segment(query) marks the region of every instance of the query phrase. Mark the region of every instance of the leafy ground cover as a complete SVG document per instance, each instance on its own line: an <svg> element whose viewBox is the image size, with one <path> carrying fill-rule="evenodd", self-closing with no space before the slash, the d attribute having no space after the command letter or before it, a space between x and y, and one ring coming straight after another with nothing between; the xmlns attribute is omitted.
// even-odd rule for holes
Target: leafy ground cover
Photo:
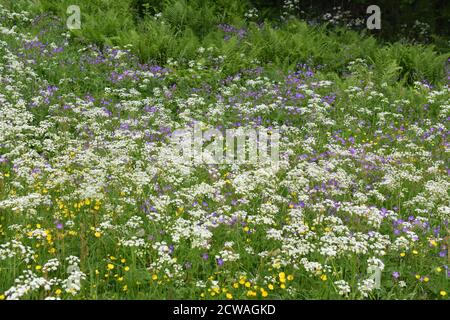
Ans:
<svg viewBox="0 0 450 320"><path fill-rule="evenodd" d="M448 299L450 270L449 238L450 196L449 141L450 104L448 54L436 51L433 45L387 44L342 28L330 29L293 18L276 21L262 20L255 10L248 12L245 1L200 1L151 4L138 11L134 1L80 1L83 17L81 30L67 30L65 11L70 1L41 1L32 5L19 1L0 5L0 299L362 299ZM170 139L173 130L200 125L202 129L265 128L280 133L280 159L277 167L249 161L237 164L182 163Z"/></svg>

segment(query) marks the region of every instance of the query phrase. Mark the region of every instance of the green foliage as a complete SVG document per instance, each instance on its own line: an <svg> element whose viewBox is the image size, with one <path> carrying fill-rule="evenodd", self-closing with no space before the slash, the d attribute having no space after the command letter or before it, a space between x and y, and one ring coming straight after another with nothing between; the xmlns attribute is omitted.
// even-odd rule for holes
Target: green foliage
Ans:
<svg viewBox="0 0 450 320"><path fill-rule="evenodd" d="M162 1L148 0L126 0L122 1L102 0L78 0L82 15L82 29L72 31L80 40L101 45L121 45L132 44L142 61L153 61L164 64L169 57L185 60L192 59L195 55L196 48L213 46L220 49L229 61L230 73L240 69L240 57L244 55L268 64L275 64L282 69L287 69L299 63L310 61L315 64L323 65L326 72L335 72L342 75L348 62L358 58L363 58L373 63L377 76L389 82L403 80L410 84L417 80L426 79L432 83L445 82L444 64L448 54L438 52L434 46L413 45L397 42L390 45L384 45L371 36L365 36L344 28L330 29L325 26L309 26L306 22L296 19L291 19L284 23L266 20L262 26L245 20L244 13L254 5L247 1L167 0ZM30 1L21 0L9 5L13 7L22 6L34 12L51 12L63 19L67 18L66 9L73 1L38 0ZM238 29L243 29L245 34L242 38L234 34L227 34L217 27L222 23L227 23ZM440 50L447 45L445 39L437 38ZM225 36L232 37L226 41L222 40Z"/></svg>
<svg viewBox="0 0 450 320"><path fill-rule="evenodd" d="M311 273L279 263L278 255L286 253L279 240L266 238L269 230L307 230L306 237L328 238L347 224L353 232L366 233L376 227L359 212L363 206L393 209L392 216L407 221L416 207L430 217L431 223L419 230L420 241L410 240L411 248L380 253L386 263L382 288L368 298L399 299L445 299L450 284L442 266L448 257L439 255L449 231L434 234L434 228L442 223L446 201L446 142L444 138L448 94L437 94L445 81L444 65L449 54L430 45L415 45L405 41L387 44L369 36L345 29L320 25L312 26L300 19L274 20L262 14L259 20L245 18L244 13L253 6L249 1L163 0L79 0L83 26L69 37L64 23L71 0L1 1L10 7L43 15L32 22L5 20L7 30L14 25L18 35L37 36L41 47L28 46L21 36L3 34L0 49L2 113L0 155L10 153L18 163L0 161L0 200L7 200L0 213L0 243L15 239L37 250L29 264L18 258L0 260L0 299L23 269L41 275L43 264L54 256L63 261L70 253L80 257L80 267L88 279L76 299L227 298L224 291L219 295L197 285L197 280L213 279L240 299L249 298L247 282L240 277L243 270L251 283L265 286L273 299L340 299L334 280L346 279L354 289L367 271L367 259L380 248L361 254L353 252L335 258L314 252L305 256L334 268ZM248 175L248 180L237 180L235 168L195 167L193 174L184 177L153 153L165 141L148 142L166 130L184 126L191 117L211 126L229 128L240 122L269 121L263 125L287 126L289 164L275 176ZM263 227L249 218L250 224L215 228L209 259L203 259L204 249L192 247L192 238L182 239L172 252L182 269L183 285L174 282L164 265L154 269L149 267L161 254L152 245L161 241L169 245L173 239L170 235L179 220L189 221L204 200L210 210L239 211L255 216L264 210L274 211L274 223ZM135 234L123 227L135 216L149 218L141 205L148 199L169 199L160 211L165 220L146 220L138 234L154 235L140 257L136 248L121 245L123 237ZM238 245L241 260L219 267L215 257L229 240ZM189 199L192 185L204 189L204 182L224 189L223 205L201 193ZM271 184L256 185L254 193L234 207L235 184L252 184L254 178ZM301 210L305 225L298 225L299 216L287 212L305 196L312 203ZM46 290L45 295L32 291L25 298L41 299L50 294L70 299L76 298L68 291ZM354 212L329 207L330 217L322 210L334 200L350 204L356 199ZM33 211L16 211L16 205L29 204L25 197L40 194L45 201L32 203ZM93 185L101 190L102 201L77 193L80 187L91 190ZM385 219L378 231L394 237L392 221ZM343 185L326 191L324 181L333 182L337 178ZM408 283L404 289L392 275L397 270ZM281 271L287 274L288 291L281 287ZM413 82L426 80L438 85L433 89ZM161 198L160 187L176 186ZM250 280L257 277L274 279L267 283ZM353 289L348 298L362 298ZM143 66L137 62L156 63L160 66ZM256 254L243 250L250 243ZM300 180L286 180L289 172ZM306 189L301 198L294 190ZM63 216L65 225L60 228L57 223ZM320 158L298 160L303 155ZM57 272L65 276L66 265ZM317 184L319 193L308 189ZM243 173L254 169L243 166ZM49 94L53 85L58 92ZM37 77L26 74L31 69ZM45 171L34 174L40 166ZM325 217L333 218L328 226Z"/></svg>

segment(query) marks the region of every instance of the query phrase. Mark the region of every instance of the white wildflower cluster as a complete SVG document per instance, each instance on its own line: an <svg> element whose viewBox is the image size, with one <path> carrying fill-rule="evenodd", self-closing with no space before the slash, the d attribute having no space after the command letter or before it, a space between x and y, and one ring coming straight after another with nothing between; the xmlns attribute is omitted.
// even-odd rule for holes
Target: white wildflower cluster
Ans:
<svg viewBox="0 0 450 320"><path fill-rule="evenodd" d="M369 295L375 288L375 280L373 279L366 279L359 282L357 287L359 292L360 292L361 296L365 298L369 297Z"/></svg>
<svg viewBox="0 0 450 320"><path fill-rule="evenodd" d="M26 263L30 263L33 259L34 255L35 252L29 247L24 245L20 242L16 240L12 240L9 242L5 242L7 243L0 244L0 260L4 260L8 258L13 258L17 256L21 259Z"/></svg>
<svg viewBox="0 0 450 320"><path fill-rule="evenodd" d="M8 300L17 300L29 294L42 288L46 291L49 291L51 288L52 282L47 280L44 278L38 276L29 270L25 270L22 275L18 276L15 280L15 286L12 287L5 291L5 295Z"/></svg>
<svg viewBox="0 0 450 320"><path fill-rule="evenodd" d="M338 292L340 296L346 296L351 292L351 288L348 283L344 280L337 280L339 281L335 281L334 284L335 285Z"/></svg>
<svg viewBox="0 0 450 320"><path fill-rule="evenodd" d="M246 55L238 56L249 67L222 79L222 72L234 63L216 47L199 48L189 62L170 58L163 66L141 63L131 46L98 48L74 41L65 33L48 44L41 34L24 32L31 22L29 13L15 13L0 6L0 237L0 272L10 272L4 266L14 265L15 276L4 277L5 299L47 298L86 298L91 284L88 268L93 268L100 284L97 289L121 286L121 295L131 286L130 275L152 280L157 292L161 286L194 287L206 298L245 295L249 297L271 295L292 298L311 294L296 281L305 275L314 287L334 287L333 296L370 298L376 288L393 284L401 293L426 283L431 276L418 271L409 258L426 259L443 280L448 256L448 222L450 218L448 120L450 116L450 88L421 82L399 94L385 82L375 81L382 76L366 59L356 59L343 69L343 80L326 80L327 73L317 73L319 68L304 62L270 80L261 63ZM200 136L211 130L244 132L254 128L280 133L277 167L248 160L221 164L187 160L171 137L180 128L200 128ZM286 0L284 4L285 17L299 10L302 1ZM200 146L187 138L185 144L203 150L219 140L208 135ZM335 24L346 20L345 12L323 17ZM401 280L385 275L391 269L402 274ZM250 9L245 18L257 20L259 12ZM223 26L227 33L245 33L231 26ZM234 146L223 146L224 152L233 156ZM247 139L248 150L258 145L255 140ZM215 154L209 149L204 158L211 159ZM77 53L68 59L64 50ZM406 278L406 273L419 276Z"/></svg>
<svg viewBox="0 0 450 320"><path fill-rule="evenodd" d="M148 245L145 241L144 239L133 236L131 239L126 240L122 240L120 241L120 245L126 247L147 247Z"/></svg>
<svg viewBox="0 0 450 320"><path fill-rule="evenodd" d="M283 1L282 10L282 17L285 17L289 15L290 14L295 14L300 8L300 0L285 0Z"/></svg>
<svg viewBox="0 0 450 320"><path fill-rule="evenodd" d="M258 18L258 9L256 8L252 8L250 9L245 13L244 14L245 17L249 19L256 18Z"/></svg>
<svg viewBox="0 0 450 320"><path fill-rule="evenodd" d="M70 256L66 258L68 265L67 269L68 275L67 279L62 282L62 286L65 291L70 294L75 295L81 290L81 281L86 279L86 274L81 271L79 267L80 259L75 256Z"/></svg>
<svg viewBox="0 0 450 320"><path fill-rule="evenodd" d="M60 265L60 263L58 259L50 259L44 264L42 268L43 272L47 272L56 271Z"/></svg>
<svg viewBox="0 0 450 320"><path fill-rule="evenodd" d="M221 259L225 262L229 261L231 262L239 260L240 256L239 253L236 253L232 251L233 250L226 248L228 249L223 250L218 253L220 254L216 256L216 259Z"/></svg>

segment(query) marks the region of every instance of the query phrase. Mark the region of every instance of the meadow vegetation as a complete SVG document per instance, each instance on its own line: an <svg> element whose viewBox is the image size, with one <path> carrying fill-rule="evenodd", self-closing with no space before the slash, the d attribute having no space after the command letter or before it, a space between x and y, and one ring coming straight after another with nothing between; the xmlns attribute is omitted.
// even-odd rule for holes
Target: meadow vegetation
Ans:
<svg viewBox="0 0 450 320"><path fill-rule="evenodd" d="M363 31L325 24L312 24L287 12L268 11L247 0L152 0L64 0L0 1L0 299L448 299L450 270L449 235L450 202L449 133L450 107L450 58L447 40L421 44L404 41L387 42ZM170 139L172 131L200 124L203 129L264 128L281 133L279 166L275 167L249 161L237 164L181 163ZM81 8L81 30L67 29L67 6L75 4Z"/></svg>

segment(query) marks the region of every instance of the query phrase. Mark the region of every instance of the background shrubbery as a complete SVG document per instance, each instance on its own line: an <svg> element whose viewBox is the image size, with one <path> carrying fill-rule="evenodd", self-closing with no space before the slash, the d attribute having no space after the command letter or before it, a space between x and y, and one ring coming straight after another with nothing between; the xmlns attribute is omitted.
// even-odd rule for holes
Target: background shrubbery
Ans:
<svg viewBox="0 0 450 320"><path fill-rule="evenodd" d="M382 32L367 31L343 6L334 13L301 0L302 7L292 6L293 1L209 0L0 0L13 11L0 7L0 300L7 299L320 299L448 299L450 272L448 265L450 202L448 123L450 107L450 78L448 40L444 34L414 36L391 31L392 42L385 35L389 27L385 13ZM280 132L280 165L273 169L260 162L224 164L192 163L170 141L175 129L188 129L198 123L205 139L209 129L267 129ZM68 31L66 24L68 5L79 4L82 13L81 30ZM215 135L200 144L207 147L218 141ZM379 289L370 276L383 277ZM364 1L354 2L355 8L364 9Z"/></svg>
<svg viewBox="0 0 450 320"><path fill-rule="evenodd" d="M378 34L385 39L396 40L405 36L411 39L430 40L437 37L448 37L450 33L450 2L443 0L377 0L379 1L367 0L300 0L298 5L299 9L295 12L300 16L307 17L314 17L323 16L323 14L337 12L339 7L340 12L348 11L348 16L353 17L364 17L366 14L366 8L371 5L377 5L382 9L383 27ZM269 9L275 14L283 9L284 0L252 0L253 4L260 7ZM296 0L290 0L293 4Z"/></svg>
<svg viewBox="0 0 450 320"><path fill-rule="evenodd" d="M367 18L365 11L370 1L300 1L298 6L295 0L288 2L281 0L219 0L215 1L199 0L78 0L82 15L82 29L73 31L79 40L102 45L131 45L142 61L165 63L169 57L187 61L195 57L198 47L216 47L229 61L222 72L232 73L242 68L242 55L249 59L256 59L262 63L283 70L291 69L299 63L308 62L322 66L322 71L342 74L345 65L357 58L363 58L373 65L376 75L388 81L400 80L410 84L414 81L426 79L432 83L447 81L444 67L449 55L448 23L450 4L439 0L422 0L382 1L376 2L382 9L382 31L370 31L365 28L365 23L359 27L348 27L356 17ZM74 4L74 0L37 0L32 3L21 0L7 4L11 7L25 8L36 13L52 12L63 19L67 17L66 10L69 5ZM256 7L256 14L245 14Z"/></svg>

